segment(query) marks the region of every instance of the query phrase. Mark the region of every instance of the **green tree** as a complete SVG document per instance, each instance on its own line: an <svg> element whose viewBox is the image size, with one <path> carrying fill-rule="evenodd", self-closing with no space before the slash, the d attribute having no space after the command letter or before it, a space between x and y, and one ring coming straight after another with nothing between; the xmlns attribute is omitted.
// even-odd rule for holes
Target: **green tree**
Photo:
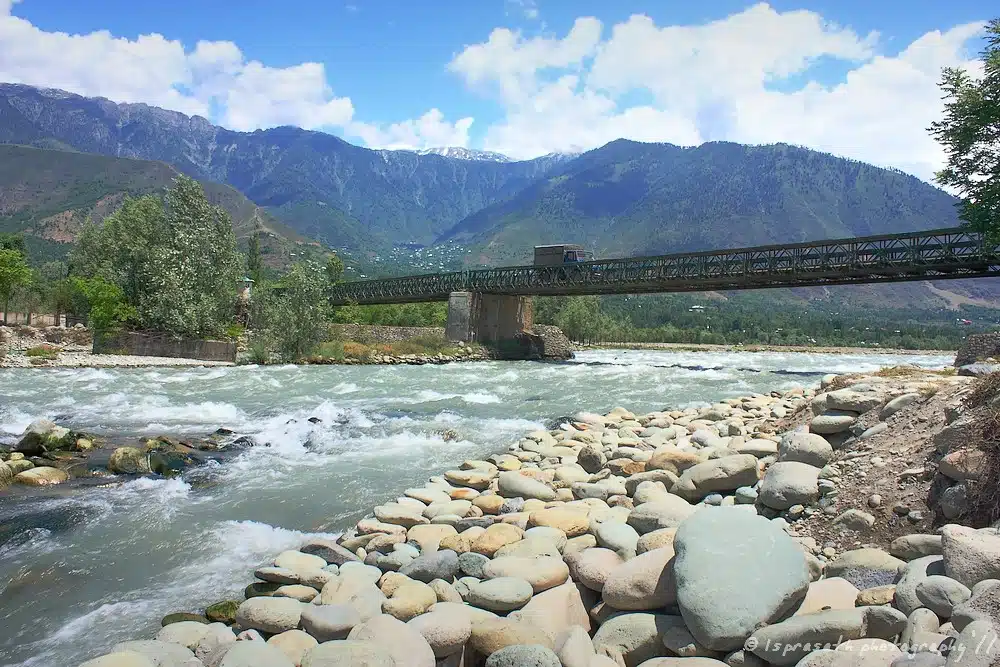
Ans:
<svg viewBox="0 0 1000 667"><path fill-rule="evenodd" d="M23 236L24 235L18 234L5 233L0 235L0 250L13 250L18 252L27 257L27 252Z"/></svg>
<svg viewBox="0 0 1000 667"><path fill-rule="evenodd" d="M335 254L331 254L327 260L325 268L328 280L332 284L336 284L341 280L344 270L344 264L340 257Z"/></svg>
<svg viewBox="0 0 1000 667"><path fill-rule="evenodd" d="M3 300L4 306L4 312L3 323L6 324L11 297L16 289L31 284L32 280L32 272L26 261L24 254L17 250L9 249L0 249L0 296Z"/></svg>
<svg viewBox="0 0 1000 667"><path fill-rule="evenodd" d="M246 259L248 275L256 284L260 284L262 277L263 265L260 244L260 231L254 231L249 238Z"/></svg>
<svg viewBox="0 0 1000 667"><path fill-rule="evenodd" d="M267 287L258 293L254 303L252 345L275 351L282 360L290 362L299 361L313 353L319 344L325 341L329 336L330 309L327 298L328 281L324 268L313 262L296 263L274 286Z"/></svg>
<svg viewBox="0 0 1000 667"><path fill-rule="evenodd" d="M80 278L76 277L69 280L74 295L81 305L79 314L85 314L91 327L97 332L104 332L116 330L136 316L135 309L126 303L124 292L117 284L111 283L101 278Z"/></svg>
<svg viewBox="0 0 1000 667"><path fill-rule="evenodd" d="M986 46L982 53L983 76L977 79L964 70L956 68L946 68L943 72L941 87L946 101L944 118L930 126L930 133L944 146L947 156L947 166L937 174L936 180L942 185L954 188L962 199L960 206L960 218L974 228L987 234L994 240L1000 240L1000 18L989 22L986 32Z"/></svg>
<svg viewBox="0 0 1000 667"><path fill-rule="evenodd" d="M72 271L78 276L100 278L121 288L126 304L135 310L135 325L148 329L190 336L220 335L233 320L238 279L241 265L230 218L223 209L209 203L200 184L192 179L180 176L162 198L154 195L126 199L121 208L106 219L101 226L87 225L71 258Z"/></svg>

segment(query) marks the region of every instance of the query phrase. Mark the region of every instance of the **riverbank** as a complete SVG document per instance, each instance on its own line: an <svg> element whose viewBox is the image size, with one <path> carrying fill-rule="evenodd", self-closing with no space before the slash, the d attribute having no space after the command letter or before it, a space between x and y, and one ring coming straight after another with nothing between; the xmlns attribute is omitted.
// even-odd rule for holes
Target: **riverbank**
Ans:
<svg viewBox="0 0 1000 667"><path fill-rule="evenodd" d="M699 344L693 343L603 343L595 345L578 345L579 349L616 349L639 350L690 351L723 352L786 352L828 354L844 354L848 355L861 354L924 355L954 355L956 350L918 350L870 347L816 346L791 346L754 344L738 345Z"/></svg>
<svg viewBox="0 0 1000 667"><path fill-rule="evenodd" d="M1000 592L1000 536L947 524L969 514L977 469L970 468L982 406L997 400L970 378L910 369L825 378L819 390L795 388L728 398L705 407L635 413L620 407L605 414L581 413L523 436L505 452L469 460L381 505L337 538L312 537L256 569L242 599L231 599L167 619L155 642L121 643L116 650L212 665L506 665L690 667L800 664L833 666L907 664L900 642L930 654L918 664L941 665L959 652L988 667L997 656L995 619L981 616Z"/></svg>

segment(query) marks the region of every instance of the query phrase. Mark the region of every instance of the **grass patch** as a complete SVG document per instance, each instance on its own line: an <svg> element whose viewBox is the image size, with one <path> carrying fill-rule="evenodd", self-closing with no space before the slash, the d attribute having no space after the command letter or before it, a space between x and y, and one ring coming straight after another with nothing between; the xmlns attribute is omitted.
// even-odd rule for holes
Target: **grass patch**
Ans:
<svg viewBox="0 0 1000 667"><path fill-rule="evenodd" d="M451 354L456 350L456 346L443 338L428 336L420 336L392 343L387 346L393 354L425 354L434 355L442 353Z"/></svg>
<svg viewBox="0 0 1000 667"><path fill-rule="evenodd" d="M25 355L30 358L53 360L57 358L60 350L50 345L41 345L30 348L25 351Z"/></svg>
<svg viewBox="0 0 1000 667"><path fill-rule="evenodd" d="M345 357L344 342L339 340L334 340L321 343L318 347L314 356L338 361L342 361Z"/></svg>

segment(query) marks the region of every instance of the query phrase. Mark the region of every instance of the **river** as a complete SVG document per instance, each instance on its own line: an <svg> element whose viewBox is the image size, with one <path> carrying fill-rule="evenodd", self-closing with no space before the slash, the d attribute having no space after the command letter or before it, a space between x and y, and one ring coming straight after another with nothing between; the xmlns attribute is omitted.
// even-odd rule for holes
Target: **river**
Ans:
<svg viewBox="0 0 1000 667"><path fill-rule="evenodd" d="M204 436L222 425L271 445L250 449L222 465L212 464L175 479L142 479L55 496L31 497L0 490L0 666L72 667L123 640L152 637L164 613L198 609L218 600L239 596L255 568L283 549L294 548L309 534L336 534L384 501L467 459L501 451L527 431L581 410L606 411L620 404L636 412L703 404L729 397L817 383L822 374L873 370L902 362L935 368L951 364L951 357L788 353L673 352L602 350L582 352L568 363L482 362L427 366L312 366L97 370L93 369L10 369L0 371L0 442L12 443L30 421L45 416L78 430L116 436L173 434ZM459 439L446 441L440 433L451 429Z"/></svg>

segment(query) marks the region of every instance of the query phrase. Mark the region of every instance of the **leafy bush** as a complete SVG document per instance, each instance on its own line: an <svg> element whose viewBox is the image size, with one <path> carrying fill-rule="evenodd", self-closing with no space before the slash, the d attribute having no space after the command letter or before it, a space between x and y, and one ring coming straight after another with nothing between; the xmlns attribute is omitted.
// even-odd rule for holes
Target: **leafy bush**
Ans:
<svg viewBox="0 0 1000 667"><path fill-rule="evenodd" d="M329 308L326 296L327 281L324 269L312 262L295 264L277 284L263 287L257 291L252 307L252 343L274 350L283 361L297 362L310 357L329 336Z"/></svg>
<svg viewBox="0 0 1000 667"><path fill-rule="evenodd" d="M110 332L118 329L127 322L135 320L137 314L134 308L126 303L124 292L119 286L98 277L92 278L71 278L73 298L81 314L85 314L92 329L96 332Z"/></svg>
<svg viewBox="0 0 1000 667"><path fill-rule="evenodd" d="M370 359L373 355L374 350L370 347L364 344L351 341L343 342L343 352L345 357L364 360Z"/></svg>
<svg viewBox="0 0 1000 667"><path fill-rule="evenodd" d="M345 349L343 341L336 340L322 343L318 346L315 356L324 359L329 359L338 361L342 361L345 357Z"/></svg>
<svg viewBox="0 0 1000 667"><path fill-rule="evenodd" d="M56 359L59 352L58 348L48 345L42 345L30 348L25 351L25 355L30 358L52 359Z"/></svg>
<svg viewBox="0 0 1000 667"><path fill-rule="evenodd" d="M245 333L245 329L242 325L235 323L227 327L224 334L227 339L234 340L239 340Z"/></svg>

